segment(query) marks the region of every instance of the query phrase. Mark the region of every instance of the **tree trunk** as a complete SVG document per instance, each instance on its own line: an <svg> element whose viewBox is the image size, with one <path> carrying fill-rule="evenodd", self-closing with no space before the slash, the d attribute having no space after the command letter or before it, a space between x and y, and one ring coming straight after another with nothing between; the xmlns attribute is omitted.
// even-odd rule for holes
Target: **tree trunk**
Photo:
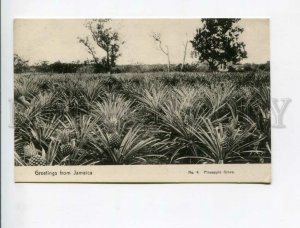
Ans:
<svg viewBox="0 0 300 228"><path fill-rule="evenodd" d="M106 62L106 68L108 69L106 69L109 74L111 74L111 67L109 55L109 51L107 51Z"/></svg>
<svg viewBox="0 0 300 228"><path fill-rule="evenodd" d="M187 40L184 46L184 54L182 63L181 68L181 73L183 70L186 58L186 54L188 42Z"/></svg>
<svg viewBox="0 0 300 228"><path fill-rule="evenodd" d="M165 54L167 55L168 61L168 72L170 72L170 63L169 50L167 45L166 48L167 50Z"/></svg>
<svg viewBox="0 0 300 228"><path fill-rule="evenodd" d="M168 72L170 72L170 61L169 54L167 55L168 59Z"/></svg>
<svg viewBox="0 0 300 228"><path fill-rule="evenodd" d="M213 72L217 71L217 66L212 62L208 62L209 66L209 71Z"/></svg>

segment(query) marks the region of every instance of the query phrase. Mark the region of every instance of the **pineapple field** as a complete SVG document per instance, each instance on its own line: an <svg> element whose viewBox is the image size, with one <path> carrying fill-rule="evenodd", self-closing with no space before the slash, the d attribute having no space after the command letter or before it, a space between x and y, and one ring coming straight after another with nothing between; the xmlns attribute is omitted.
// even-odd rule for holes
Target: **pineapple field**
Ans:
<svg viewBox="0 0 300 228"><path fill-rule="evenodd" d="M182 164L226 164L271 163L270 73L264 71L250 72L183 73L172 72L105 74L78 73L70 74L40 74L34 73L14 74L14 94L15 166L24 166L107 165L145 165Z"/></svg>

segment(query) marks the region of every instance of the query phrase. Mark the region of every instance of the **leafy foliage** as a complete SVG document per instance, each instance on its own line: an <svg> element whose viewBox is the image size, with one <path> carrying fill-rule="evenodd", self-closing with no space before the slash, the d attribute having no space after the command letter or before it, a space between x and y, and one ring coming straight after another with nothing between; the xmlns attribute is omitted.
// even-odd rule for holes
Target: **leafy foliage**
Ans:
<svg viewBox="0 0 300 228"><path fill-rule="evenodd" d="M90 44L89 37L83 38L79 38L79 42L83 44L88 50L88 53L92 56L97 68L100 73L101 70L105 70L112 73L112 68L116 65L116 61L121 54L119 53L120 45L124 44L124 41L120 41L119 33L107 25L110 20L108 19L95 19L87 21L86 26L89 30L91 32L92 38L96 45L106 52L106 57L100 58L97 55L95 48Z"/></svg>
<svg viewBox="0 0 300 228"><path fill-rule="evenodd" d="M14 73L22 73L27 71L29 66L28 67L28 62L30 61L26 60L25 60L18 55L16 54L14 54Z"/></svg>
<svg viewBox="0 0 300 228"><path fill-rule="evenodd" d="M211 71L215 71L219 65L228 62L237 63L242 59L247 57L247 53L245 50L245 44L239 41L239 37L243 30L236 23L241 19L201 19L204 27L197 29L196 34L194 38L191 42L194 49L193 55L199 58L200 62L207 62Z"/></svg>

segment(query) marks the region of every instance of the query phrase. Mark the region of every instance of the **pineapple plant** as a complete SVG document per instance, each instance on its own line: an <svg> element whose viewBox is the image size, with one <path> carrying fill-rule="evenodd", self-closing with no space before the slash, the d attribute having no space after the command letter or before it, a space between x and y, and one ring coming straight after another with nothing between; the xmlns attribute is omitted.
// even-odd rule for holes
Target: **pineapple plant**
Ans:
<svg viewBox="0 0 300 228"><path fill-rule="evenodd" d="M119 126L119 121L116 117L112 117L110 118L106 118L108 119L104 120L104 124L105 130L108 134L113 134L116 130L117 132L117 130Z"/></svg>
<svg viewBox="0 0 300 228"><path fill-rule="evenodd" d="M237 126L238 123L237 118L233 118L230 122L230 124L229 124L224 127L225 135L222 145L222 147L226 150L227 150L231 147L235 140L234 141L234 136L237 132L238 131Z"/></svg>
<svg viewBox="0 0 300 228"><path fill-rule="evenodd" d="M61 153L63 157L65 157L71 154L74 154L75 152L75 139L73 139L72 138L71 143L69 143L61 145Z"/></svg>
<svg viewBox="0 0 300 228"><path fill-rule="evenodd" d="M232 135L230 136L226 136L223 141L222 144L223 149L225 150L229 150L231 146L232 146L235 141Z"/></svg>
<svg viewBox="0 0 300 228"><path fill-rule="evenodd" d="M109 142L112 148L118 148L120 145L121 141L121 137L119 133L115 132L110 136L109 141Z"/></svg>
<svg viewBox="0 0 300 228"><path fill-rule="evenodd" d="M84 79L75 74L71 76L53 75L50 81L49 76L15 75L15 143L16 161L18 165L55 165L86 164L90 161L94 164L139 164L162 163L168 156L168 163L237 163L254 162L269 163L271 158L270 139L270 91L268 79L269 75L261 75L257 72L257 82L262 78L261 84L254 89L244 82L243 75L228 74L224 75L192 75L186 74L184 78L173 75L164 75L163 80L160 74L148 74L142 75L120 75L109 83L121 83L122 87L108 93L107 86L103 85L103 78L93 75L85 75ZM54 85L48 90L41 91L40 87L47 84ZM168 81L177 80L172 86L168 86ZM46 151L46 158L42 154L43 147ZM76 144L72 145L72 139L76 140Z"/></svg>
<svg viewBox="0 0 300 228"><path fill-rule="evenodd" d="M18 97L19 102L24 106L27 108L30 106L30 102L28 102L24 96L19 96L21 97Z"/></svg>
<svg viewBox="0 0 300 228"><path fill-rule="evenodd" d="M67 143L70 141L70 131L67 129L63 129L65 130L58 130L58 138L62 144L66 144Z"/></svg>
<svg viewBox="0 0 300 228"><path fill-rule="evenodd" d="M151 154L154 150L150 145L148 146L146 146L143 150L145 154Z"/></svg>
<svg viewBox="0 0 300 228"><path fill-rule="evenodd" d="M28 164L31 166L46 166L46 159L42 156L38 154L37 154L33 156L29 159Z"/></svg>
<svg viewBox="0 0 300 228"><path fill-rule="evenodd" d="M72 131L70 132L69 133L69 138L72 139L76 139L77 138L76 131Z"/></svg>
<svg viewBox="0 0 300 228"><path fill-rule="evenodd" d="M45 91L49 91L50 90L50 86L48 82L44 81L46 82L44 82L40 85L40 89Z"/></svg>
<svg viewBox="0 0 300 228"><path fill-rule="evenodd" d="M188 125L193 125L194 119L192 115L185 115L184 118L184 123Z"/></svg>
<svg viewBox="0 0 300 228"><path fill-rule="evenodd" d="M132 128L121 138L121 135L116 132L111 135L105 134L101 128L97 127L97 131L95 135L95 139L94 143L92 143L96 150L99 151L99 156L103 157L103 152L107 154L110 158L113 164L123 164L127 162L130 162L131 158L139 152L143 151L143 149L151 144L153 146L155 145L157 140L152 137L145 139L141 139L141 128L139 125L138 127Z"/></svg>
<svg viewBox="0 0 300 228"><path fill-rule="evenodd" d="M72 165L76 165L80 164L80 162L84 161L85 155L88 153L85 150L78 147L74 145L71 145L71 150L69 152L69 156L67 160L67 163L65 164Z"/></svg>
<svg viewBox="0 0 300 228"><path fill-rule="evenodd" d="M57 103L57 107L56 107L59 113L62 114L68 113L70 108L69 109L69 104L65 103Z"/></svg>
<svg viewBox="0 0 300 228"><path fill-rule="evenodd" d="M66 104L61 103L57 103L56 106L57 111L61 112L59 113L64 113L65 105Z"/></svg>
<svg viewBox="0 0 300 228"><path fill-rule="evenodd" d="M69 144L63 144L65 145L61 145L61 146L60 150L61 148L61 153L63 157L65 157L73 153L73 149L75 148L71 148L73 147Z"/></svg>
<svg viewBox="0 0 300 228"><path fill-rule="evenodd" d="M31 143L24 146L23 149L25 157L30 157L34 156L38 154L38 149L37 151L33 144L32 141Z"/></svg>
<svg viewBox="0 0 300 228"><path fill-rule="evenodd" d="M84 97L86 96L81 95L78 100L78 104L80 108L80 110L85 111L83 112L87 112L90 108L90 106L86 98Z"/></svg>
<svg viewBox="0 0 300 228"><path fill-rule="evenodd" d="M24 148L24 153L25 157L29 157L28 164L30 166L45 166L47 164L46 155L44 151L40 151L36 149L32 142L28 145L25 145Z"/></svg>

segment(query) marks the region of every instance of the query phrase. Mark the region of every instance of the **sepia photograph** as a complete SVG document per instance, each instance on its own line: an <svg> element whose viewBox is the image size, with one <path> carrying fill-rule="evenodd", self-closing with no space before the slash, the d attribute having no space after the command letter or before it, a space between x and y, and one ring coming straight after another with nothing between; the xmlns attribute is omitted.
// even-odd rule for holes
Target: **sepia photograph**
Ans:
<svg viewBox="0 0 300 228"><path fill-rule="evenodd" d="M14 19L14 102L13 110L15 178L17 182L69 181L80 182L169 182L194 182L219 181L271 182L271 143L270 48L269 19L224 18L172 19Z"/></svg>
<svg viewBox="0 0 300 228"><path fill-rule="evenodd" d="M300 0L279 1L225 1L143 0L139 1L101 0L72 1L2 0L1 5L1 177L1 228L59 228L63 227L144 228L296 228L300 227L300 182L299 173L300 155L298 147L300 122L299 55Z"/></svg>

